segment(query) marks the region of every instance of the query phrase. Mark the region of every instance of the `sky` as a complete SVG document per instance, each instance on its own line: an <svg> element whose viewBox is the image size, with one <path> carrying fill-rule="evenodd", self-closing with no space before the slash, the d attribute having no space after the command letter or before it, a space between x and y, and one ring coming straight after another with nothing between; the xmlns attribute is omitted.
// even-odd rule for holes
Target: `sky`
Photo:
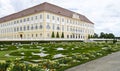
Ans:
<svg viewBox="0 0 120 71"><path fill-rule="evenodd" d="M89 19L95 24L95 33L99 34L101 32L108 33L112 33L116 35L116 36L120 36L120 0L0 0L0 18L20 11L31 7L42 3L45 2L51 3L67 9L81 14L86 16Z"/></svg>

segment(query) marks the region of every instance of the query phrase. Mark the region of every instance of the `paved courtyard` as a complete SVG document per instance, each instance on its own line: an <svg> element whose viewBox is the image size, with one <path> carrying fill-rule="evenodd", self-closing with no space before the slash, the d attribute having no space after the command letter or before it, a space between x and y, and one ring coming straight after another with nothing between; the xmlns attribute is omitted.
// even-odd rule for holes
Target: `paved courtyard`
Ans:
<svg viewBox="0 0 120 71"><path fill-rule="evenodd" d="M120 52L116 52L116 53L109 54L108 56L103 57L99 59L94 60L81 65L71 68L65 71L120 71Z"/></svg>

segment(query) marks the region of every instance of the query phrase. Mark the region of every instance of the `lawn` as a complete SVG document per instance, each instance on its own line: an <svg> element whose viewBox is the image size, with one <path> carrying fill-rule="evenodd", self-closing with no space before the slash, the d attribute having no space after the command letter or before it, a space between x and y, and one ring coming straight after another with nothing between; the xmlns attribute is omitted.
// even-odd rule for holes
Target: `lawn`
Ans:
<svg viewBox="0 0 120 71"><path fill-rule="evenodd" d="M20 68L21 63L26 69L26 65L32 65L32 67L31 69L29 68L30 71L32 68L36 68L36 70L34 69L33 71L47 71L45 70L52 71L63 71L68 68L84 63L100 57L104 56L113 52L119 51L120 49L120 45L119 43L115 44L111 43L93 43L75 42L63 42L59 43L45 43L27 44L13 44L15 45L8 44L4 44L0 45L0 56L1 66L3 61L10 61L9 64L9 66L5 69L11 69L8 71L13 71L12 68L13 70L15 65L16 67L16 62L19 68ZM25 69L24 70L21 66L22 71L26 70ZM0 68L1 70L2 68L0 66Z"/></svg>

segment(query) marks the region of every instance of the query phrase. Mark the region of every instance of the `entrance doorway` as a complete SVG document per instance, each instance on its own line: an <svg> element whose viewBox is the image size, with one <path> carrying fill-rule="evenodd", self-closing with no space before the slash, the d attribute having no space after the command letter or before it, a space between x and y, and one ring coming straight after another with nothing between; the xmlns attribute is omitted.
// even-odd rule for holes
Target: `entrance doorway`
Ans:
<svg viewBox="0 0 120 71"><path fill-rule="evenodd" d="M23 37L23 35L21 33L20 36L21 40Z"/></svg>

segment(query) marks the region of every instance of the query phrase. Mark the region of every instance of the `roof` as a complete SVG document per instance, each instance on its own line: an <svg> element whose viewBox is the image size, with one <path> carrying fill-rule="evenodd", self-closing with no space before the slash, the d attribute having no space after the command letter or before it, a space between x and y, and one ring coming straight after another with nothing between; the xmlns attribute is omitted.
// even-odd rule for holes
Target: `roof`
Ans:
<svg viewBox="0 0 120 71"><path fill-rule="evenodd" d="M6 16L2 18L0 18L0 23L8 21L13 20L17 18L19 18L29 15L37 13L43 11L45 11L57 14L72 18L72 17L74 13L78 15L79 15L80 20L86 22L93 24L95 23L92 22L86 17L85 16L74 12L63 8L57 6L46 2L43 3L38 5L27 9L21 11L10 15Z"/></svg>

